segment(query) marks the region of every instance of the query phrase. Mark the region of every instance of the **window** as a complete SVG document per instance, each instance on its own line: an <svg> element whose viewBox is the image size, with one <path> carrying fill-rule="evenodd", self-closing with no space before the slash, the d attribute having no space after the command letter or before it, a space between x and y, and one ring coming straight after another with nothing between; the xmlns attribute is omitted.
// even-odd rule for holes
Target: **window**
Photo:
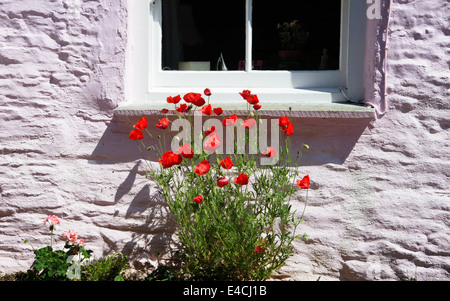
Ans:
<svg viewBox="0 0 450 301"><path fill-rule="evenodd" d="M270 1L266 0L237 0L222 2L203 0L129 0L132 49L130 49L132 64L129 69L134 76L130 79L132 99L160 100L174 93L185 93L210 87L215 93L215 100L232 101L240 89L253 89L265 101L331 101L345 100L338 88L347 88L347 95L353 99L362 99L363 93L362 83L364 58L366 7L365 1L355 0L317 0L313 1L287 0Z"/></svg>
<svg viewBox="0 0 450 301"><path fill-rule="evenodd" d="M200 70L204 71L225 70L238 70L239 62L245 59L245 44L246 40L245 31L245 0L234 0L232 5L217 5L217 1L201 0L164 0L162 4L162 70Z"/></svg>
<svg viewBox="0 0 450 301"><path fill-rule="evenodd" d="M251 9L249 20L246 19L246 0L238 0L229 5L218 6L217 2L206 0L167 0L162 2L162 70L201 70L205 71L252 70L339 70L341 0L325 0L305 1L279 0L274 6L270 0L258 0L249 2ZM246 36L246 21L250 21L249 30ZM246 59L252 59L252 65L245 65ZM248 57L246 57L246 47L248 47Z"/></svg>

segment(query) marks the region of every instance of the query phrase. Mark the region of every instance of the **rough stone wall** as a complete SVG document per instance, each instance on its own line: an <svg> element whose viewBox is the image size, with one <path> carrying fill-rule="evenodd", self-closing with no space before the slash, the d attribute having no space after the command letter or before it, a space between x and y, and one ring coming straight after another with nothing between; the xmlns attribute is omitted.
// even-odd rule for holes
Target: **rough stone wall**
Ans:
<svg viewBox="0 0 450 301"><path fill-rule="evenodd" d="M315 184L313 188L304 226L307 233L311 233L310 242L298 244L299 255L292 260L295 264L283 271L297 279L313 279L318 275L322 275L321 279L362 280L399 280L409 278L421 280L450 280L450 194L449 190L450 162L449 148L450 106L449 98L450 94L449 25L450 2L438 0L428 1L407 1L393 0L389 31L387 85L388 113L380 119L371 123L364 131L343 164L325 164L315 167L305 166Z"/></svg>
<svg viewBox="0 0 450 301"><path fill-rule="evenodd" d="M61 233L71 228L78 231L100 256L108 243L104 243L104 236L114 242L104 221L112 217L111 205L120 182L114 174L115 169L125 168L113 165L100 165L105 158L93 155L93 151L98 143L113 115L113 110L124 98L124 86L125 54L127 31L127 16L126 1L114 0L91 1L85 0L39 0L27 1L1 0L0 5L0 230L0 271L19 270L28 267L33 256L30 246L23 243L23 238L29 238L36 248L49 243L48 229L42 225L44 215L55 214L61 217L64 222L57 231ZM108 159L115 157L112 149Z"/></svg>
<svg viewBox="0 0 450 301"><path fill-rule="evenodd" d="M2 0L0 6L0 273L28 269L33 259L31 247L22 241L27 237L37 248L49 242L48 230L41 224L48 214L56 214L63 220L56 233L71 229L78 231L98 258L116 250L131 256L135 268L142 269L156 264L155 250L171 253L169 245L175 230L162 200L158 197L156 185L144 178L145 169L134 144L127 139L130 126L141 116L124 120L114 117L113 109L125 99L124 86L127 12L126 1L112 0L30 0L24 1ZM302 172L310 174L312 181L305 221L299 230L310 235L309 241L296 243L296 254L274 278L280 279L315 280L320 276L322 280L398 280L415 277L419 280L450 280L450 269L449 116L450 60L449 16L450 4L447 0L412 1L394 0L392 6L392 18L390 23L387 89L388 113L377 121L342 119L296 119L294 139L312 146L304 158ZM303 209L303 195L300 191L295 205ZM150 116L151 124L160 116ZM62 247L62 239L55 243Z"/></svg>

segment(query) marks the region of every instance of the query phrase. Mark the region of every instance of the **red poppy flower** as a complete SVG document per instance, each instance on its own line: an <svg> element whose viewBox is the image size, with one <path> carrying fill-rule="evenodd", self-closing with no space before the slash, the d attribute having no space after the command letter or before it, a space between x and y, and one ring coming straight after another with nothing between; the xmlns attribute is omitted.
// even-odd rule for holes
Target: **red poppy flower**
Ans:
<svg viewBox="0 0 450 301"><path fill-rule="evenodd" d="M157 124L155 124L155 126L161 129L165 129L167 128L169 124L169 120L166 118L164 118L158 121L160 122Z"/></svg>
<svg viewBox="0 0 450 301"><path fill-rule="evenodd" d="M226 180L226 177L220 177L217 181L217 183L218 187L222 187L228 185L229 182L227 178Z"/></svg>
<svg viewBox="0 0 450 301"><path fill-rule="evenodd" d="M213 132L210 136L210 137L206 139L203 146L205 150L213 152L221 145L220 137L217 132Z"/></svg>
<svg viewBox="0 0 450 301"><path fill-rule="evenodd" d="M183 96L183 98L187 103L191 103L198 97L198 93L196 93L190 92L192 93L188 93Z"/></svg>
<svg viewBox="0 0 450 301"><path fill-rule="evenodd" d="M211 92L209 88L207 88L204 90L204 94L207 96L211 96L212 93Z"/></svg>
<svg viewBox="0 0 450 301"><path fill-rule="evenodd" d="M183 104L180 105L180 107L177 107L175 108L177 112L181 113L188 112L189 112L190 108L191 107L187 107L189 106L187 105L183 103Z"/></svg>
<svg viewBox="0 0 450 301"><path fill-rule="evenodd" d="M279 124L282 130L285 134L285 135L289 136L293 134L293 125L289 120L287 116L282 116L284 117L279 118Z"/></svg>
<svg viewBox="0 0 450 301"><path fill-rule="evenodd" d="M140 130L144 130L147 126L147 120L145 116L143 116L134 126L133 124L133 128L139 129Z"/></svg>
<svg viewBox="0 0 450 301"><path fill-rule="evenodd" d="M225 118L222 123L223 123L224 126L230 126L235 124L238 119L238 116L235 114L234 114L229 117L230 118Z"/></svg>
<svg viewBox="0 0 450 301"><path fill-rule="evenodd" d="M187 143L184 143L177 151L185 158L192 158L194 156L194 152L191 146Z"/></svg>
<svg viewBox="0 0 450 301"><path fill-rule="evenodd" d="M284 117L279 118L279 126L284 126L288 125L289 121L290 122L288 117L286 116L282 116Z"/></svg>
<svg viewBox="0 0 450 301"><path fill-rule="evenodd" d="M254 252L259 253L261 250L262 252L262 247L263 246L259 245L254 249Z"/></svg>
<svg viewBox="0 0 450 301"><path fill-rule="evenodd" d="M256 121L252 118L250 118L246 120L240 125L242 126L248 129L249 129L253 128L256 123Z"/></svg>
<svg viewBox="0 0 450 301"><path fill-rule="evenodd" d="M248 99L251 97L251 91L249 90L242 90L244 91L238 93L243 97L243 98L247 100Z"/></svg>
<svg viewBox="0 0 450 301"><path fill-rule="evenodd" d="M165 108L160 111L160 112L164 114L168 113L168 109L165 109Z"/></svg>
<svg viewBox="0 0 450 301"><path fill-rule="evenodd" d="M199 107L204 105L206 102L201 96L200 98L198 98L195 102L194 100L193 104Z"/></svg>
<svg viewBox="0 0 450 301"><path fill-rule="evenodd" d="M170 103L176 104L181 100L181 96L179 95L178 95L174 97L169 96L168 98L167 96L167 102Z"/></svg>
<svg viewBox="0 0 450 301"><path fill-rule="evenodd" d="M205 136L209 136L211 133L215 132L215 126L213 126L209 128L205 131Z"/></svg>
<svg viewBox="0 0 450 301"><path fill-rule="evenodd" d="M258 102L259 104L259 100L256 94L255 95L251 95L247 100L247 102L253 105L257 104Z"/></svg>
<svg viewBox="0 0 450 301"><path fill-rule="evenodd" d="M268 146L267 152L261 152L261 155L271 158L275 156L276 154L276 152L275 148L270 146L269 148Z"/></svg>
<svg viewBox="0 0 450 301"><path fill-rule="evenodd" d="M172 151L167 151L162 155L162 159L158 159L158 161L162 166L163 164L163 169L169 168L175 165L177 165L181 163L182 161L182 156L179 154Z"/></svg>
<svg viewBox="0 0 450 301"><path fill-rule="evenodd" d="M185 94L183 98L186 102L191 103L197 106L203 106L205 103L205 101L199 93L190 92L190 93Z"/></svg>
<svg viewBox="0 0 450 301"><path fill-rule="evenodd" d="M253 105L253 107L255 110L259 110L261 107L262 106L258 104L254 104L256 105Z"/></svg>
<svg viewBox="0 0 450 301"><path fill-rule="evenodd" d="M203 200L203 199L202 195L197 195L199 196L194 197L194 202L197 204L201 203Z"/></svg>
<svg viewBox="0 0 450 301"><path fill-rule="evenodd" d="M204 114L207 115L212 115L212 109L210 104L207 105L202 107L200 111Z"/></svg>
<svg viewBox="0 0 450 301"><path fill-rule="evenodd" d="M203 175L207 173L210 169L210 164L208 160L203 160L203 161L198 164L198 165L194 167L194 172L199 175Z"/></svg>
<svg viewBox="0 0 450 301"><path fill-rule="evenodd" d="M309 175L306 175L302 180L298 179L297 180L297 185L302 189L309 189L310 181Z"/></svg>
<svg viewBox="0 0 450 301"><path fill-rule="evenodd" d="M286 127L282 127L282 131L284 132L286 136L289 136L293 134L293 125L290 121Z"/></svg>
<svg viewBox="0 0 450 301"><path fill-rule="evenodd" d="M248 181L248 176L246 174L242 173L238 176L238 177L234 179L234 181L235 183L240 185L244 185L248 184L249 180Z"/></svg>
<svg viewBox="0 0 450 301"><path fill-rule="evenodd" d="M220 107L216 107L218 108L214 108L213 111L215 115L221 115L223 113L223 109Z"/></svg>
<svg viewBox="0 0 450 301"><path fill-rule="evenodd" d="M221 166L226 169L231 169L233 166L234 165L231 160L230 157L228 157L220 161Z"/></svg>
<svg viewBox="0 0 450 301"><path fill-rule="evenodd" d="M132 140L139 140L144 138L142 131L138 129L135 129L131 131L129 135L129 139Z"/></svg>

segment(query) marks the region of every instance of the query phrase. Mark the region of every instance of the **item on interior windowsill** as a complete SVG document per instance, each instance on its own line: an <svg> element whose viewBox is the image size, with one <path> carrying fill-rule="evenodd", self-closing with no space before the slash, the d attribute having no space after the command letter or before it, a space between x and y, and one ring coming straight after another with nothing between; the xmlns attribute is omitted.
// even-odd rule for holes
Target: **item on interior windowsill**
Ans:
<svg viewBox="0 0 450 301"><path fill-rule="evenodd" d="M328 68L328 61L329 57L328 55L328 51L325 47L322 51L321 62L320 60L319 70L327 70Z"/></svg>
<svg viewBox="0 0 450 301"><path fill-rule="evenodd" d="M210 62L208 61L182 61L178 63L178 69L181 70L185 70L204 71L210 71Z"/></svg>
<svg viewBox="0 0 450 301"><path fill-rule="evenodd" d="M265 64L263 60L252 60L252 70L265 70ZM245 66L246 62L245 60L240 60L238 66L238 70L245 70Z"/></svg>
<svg viewBox="0 0 450 301"><path fill-rule="evenodd" d="M278 53L280 58L279 69L282 70L297 70L301 69L301 57L302 53L301 50L303 46L307 40L309 36L309 32L303 31L300 24L298 20L294 20L290 22L279 23L277 26L280 42L280 49Z"/></svg>
<svg viewBox="0 0 450 301"><path fill-rule="evenodd" d="M294 20L290 22L279 23L277 25L280 41L281 50L301 50L301 49L305 43L309 36L309 32L302 31L301 25L298 20Z"/></svg>
<svg viewBox="0 0 450 301"><path fill-rule="evenodd" d="M228 69L226 65L224 60L223 55L221 52L220 55L217 61L216 66L216 70L219 71L228 71Z"/></svg>

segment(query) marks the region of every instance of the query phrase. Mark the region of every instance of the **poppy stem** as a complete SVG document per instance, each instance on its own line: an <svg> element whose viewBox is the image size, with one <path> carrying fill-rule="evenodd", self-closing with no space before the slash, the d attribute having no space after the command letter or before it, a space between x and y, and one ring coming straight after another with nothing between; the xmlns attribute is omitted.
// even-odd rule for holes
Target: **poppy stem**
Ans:
<svg viewBox="0 0 450 301"><path fill-rule="evenodd" d="M308 195L309 189L307 189L306 194L305 204L301 217L299 224L300 223L303 221L305 212L306 210L307 203L308 199Z"/></svg>

